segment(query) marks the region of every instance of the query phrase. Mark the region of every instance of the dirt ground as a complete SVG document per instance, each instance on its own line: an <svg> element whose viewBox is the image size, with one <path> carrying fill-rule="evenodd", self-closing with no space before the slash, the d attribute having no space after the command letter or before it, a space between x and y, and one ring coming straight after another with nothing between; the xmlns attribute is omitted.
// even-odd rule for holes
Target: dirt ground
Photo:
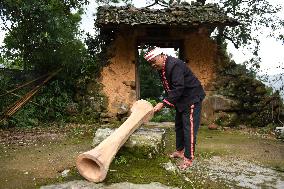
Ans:
<svg viewBox="0 0 284 189"><path fill-rule="evenodd" d="M40 185L54 181L60 177L61 172L74 166L75 159L78 154L91 148L91 142L92 138L90 129L96 128L96 126L86 126L70 125L63 128L59 128L55 126L29 129L4 129L0 130L0 166L2 171L0 173L0 188L36 188Z"/></svg>
<svg viewBox="0 0 284 189"><path fill-rule="evenodd" d="M203 127L199 131L195 166L187 172L182 174L183 178L190 180L187 186L192 186L192 188L202 188L210 186L209 188L245 188L278 188L284 186L284 143L275 139L269 135L260 135L249 130L217 130L213 131ZM0 130L0 188L37 188L43 185L78 179L83 179L76 170L75 165L75 160L78 154L90 149L94 132L100 125L67 125L64 127L55 126L30 129L17 129L13 128ZM156 165L171 162L174 166L176 162L171 161L164 156L162 159L154 160L138 160L134 167L131 158L125 157L128 166L122 165L111 165L111 170L126 171L119 175L114 172L110 172L105 182L110 183L129 181L143 183L153 181L185 188L175 173L164 172L160 165ZM167 127L165 155L174 149L174 132L171 126ZM148 179L149 171L142 162L153 163L153 175ZM164 181L168 174L173 180L172 182ZM139 180L132 176L136 174L139 175ZM64 172L70 172L66 178Z"/></svg>

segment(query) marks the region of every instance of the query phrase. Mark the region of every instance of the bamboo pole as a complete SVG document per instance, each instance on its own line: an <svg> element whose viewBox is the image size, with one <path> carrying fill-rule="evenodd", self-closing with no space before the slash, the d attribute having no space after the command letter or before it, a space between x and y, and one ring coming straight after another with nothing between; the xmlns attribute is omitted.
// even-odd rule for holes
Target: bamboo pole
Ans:
<svg viewBox="0 0 284 189"><path fill-rule="evenodd" d="M37 78L27 82L19 86L14 89L7 91L6 92L6 93L0 95L0 97L4 96L15 91L24 87L38 80L48 76L50 74L46 74Z"/></svg>
<svg viewBox="0 0 284 189"><path fill-rule="evenodd" d="M58 73L62 70L60 69L52 73L41 83L36 86L29 92L20 99L17 101L5 112L3 117L0 122L1 122L5 119L10 117L14 114L22 107L38 92L40 88L52 78Z"/></svg>

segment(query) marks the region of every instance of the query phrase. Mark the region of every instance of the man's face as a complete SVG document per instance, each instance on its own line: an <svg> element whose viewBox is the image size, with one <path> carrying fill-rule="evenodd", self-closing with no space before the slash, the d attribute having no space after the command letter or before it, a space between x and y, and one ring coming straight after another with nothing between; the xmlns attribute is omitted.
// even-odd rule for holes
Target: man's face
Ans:
<svg viewBox="0 0 284 189"><path fill-rule="evenodd" d="M152 59L151 58L151 62L150 60L149 62L153 68L158 69L156 70L161 70L163 66L163 62L164 62L162 57L163 56L159 55L157 56Z"/></svg>

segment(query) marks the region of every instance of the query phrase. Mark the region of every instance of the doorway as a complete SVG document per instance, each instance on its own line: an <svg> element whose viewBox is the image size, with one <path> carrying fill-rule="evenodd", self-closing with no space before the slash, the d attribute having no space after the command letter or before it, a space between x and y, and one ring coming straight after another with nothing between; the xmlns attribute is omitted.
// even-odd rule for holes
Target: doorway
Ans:
<svg viewBox="0 0 284 189"><path fill-rule="evenodd" d="M137 45L136 62L135 80L136 82L136 96L137 100L142 99L146 99L150 98L156 100L161 100L164 90L158 73L157 70L153 69L150 65L144 58L145 53L149 51L147 50L153 46L158 46L162 49L165 54L182 59L183 52L179 42L161 43L160 41L157 45L153 44L153 43L149 45L150 44L144 45L146 44Z"/></svg>

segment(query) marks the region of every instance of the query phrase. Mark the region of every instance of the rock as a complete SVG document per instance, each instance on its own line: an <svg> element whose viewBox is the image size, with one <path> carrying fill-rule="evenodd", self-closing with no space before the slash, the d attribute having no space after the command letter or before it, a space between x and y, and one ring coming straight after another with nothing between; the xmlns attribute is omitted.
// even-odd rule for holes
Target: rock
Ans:
<svg viewBox="0 0 284 189"><path fill-rule="evenodd" d="M242 124L237 127L242 130L243 130L247 128L247 126Z"/></svg>
<svg viewBox="0 0 284 189"><path fill-rule="evenodd" d="M117 183L109 185L107 185L102 183L98 183L98 184L86 181L78 180L74 180L76 181L73 181L61 184L45 186L41 186L40 189L71 189L75 188L92 189L177 189L179 188L167 186L157 182L153 182L149 184L135 184L127 182Z"/></svg>
<svg viewBox="0 0 284 189"><path fill-rule="evenodd" d="M136 100L136 91L135 90L131 90L129 93L128 98L129 102L135 102Z"/></svg>
<svg viewBox="0 0 284 189"><path fill-rule="evenodd" d="M208 129L213 130L217 130L218 126L219 125L213 123L208 125Z"/></svg>
<svg viewBox="0 0 284 189"><path fill-rule="evenodd" d="M98 128L95 134L95 136L93 140L93 144L91 145L96 146L99 144L105 139L109 136L114 132L114 129L109 128L105 128L103 129L99 128L99 130Z"/></svg>
<svg viewBox="0 0 284 189"><path fill-rule="evenodd" d="M214 156L208 159L207 159L200 164L199 167L206 170L208 177L206 178L212 181L218 181L223 180L223 186L226 186L226 188L283 188L284 185L283 176L277 171L259 164L259 163L243 160L242 158L234 157ZM247 154L252 153L248 148Z"/></svg>
<svg viewBox="0 0 284 189"><path fill-rule="evenodd" d="M223 127L223 130L226 131L230 130L232 128L228 127Z"/></svg>
<svg viewBox="0 0 284 189"><path fill-rule="evenodd" d="M238 102L227 98L221 95L213 95L211 96L205 96L207 97L203 100L202 109L202 118L204 119L203 121L207 120L209 122L213 121L216 118L214 117L216 113L222 111L227 112L231 112L235 111L238 104Z"/></svg>
<svg viewBox="0 0 284 189"><path fill-rule="evenodd" d="M284 127L276 127L275 132L276 137L279 139L284 139Z"/></svg>
<svg viewBox="0 0 284 189"><path fill-rule="evenodd" d="M123 123L129 118L127 117L123 117L121 120L122 124Z"/></svg>
<svg viewBox="0 0 284 189"><path fill-rule="evenodd" d="M124 145L125 148L130 151L134 151L137 149L139 150L139 154L145 155L149 157L153 157L151 156L162 152L164 149L165 143L164 139L165 135L165 130L163 129L157 129L159 128L151 129L141 128L137 130L129 137L129 138ZM107 128L102 129L100 128L96 131L92 146L96 146L102 142L102 141L113 133L115 129Z"/></svg>
<svg viewBox="0 0 284 189"><path fill-rule="evenodd" d="M238 105L238 102L227 98L225 96L219 95L213 95L204 99L204 102L205 104L207 100L212 107L212 108L215 112L218 111L231 111L236 110L236 106Z"/></svg>
<svg viewBox="0 0 284 189"><path fill-rule="evenodd" d="M117 114L120 115L127 114L129 110L129 105L125 103L120 103Z"/></svg>
<svg viewBox="0 0 284 189"><path fill-rule="evenodd" d="M92 96L86 96L85 98L87 105L87 106L91 107L91 109L98 112L102 111L102 102L94 97Z"/></svg>
<svg viewBox="0 0 284 189"><path fill-rule="evenodd" d="M128 113L130 109L128 104L124 103L125 102L114 101L111 105L113 109L117 110L115 112L119 115L127 114Z"/></svg>
<svg viewBox="0 0 284 189"><path fill-rule="evenodd" d="M76 188L80 189L78 188L91 189L102 189L104 185L102 183L96 184L91 182L80 180L76 180L74 181L73 181L65 183L55 185L41 186L40 189L69 189Z"/></svg>
<svg viewBox="0 0 284 189"><path fill-rule="evenodd" d="M219 112L214 115L215 119L214 119L217 124L223 127L229 127L236 126L238 120L238 116L237 113L233 112Z"/></svg>
<svg viewBox="0 0 284 189"><path fill-rule="evenodd" d="M164 163L162 164L163 168L168 171L170 172L177 173L179 172L179 170L175 164L174 164L170 161L166 163Z"/></svg>
<svg viewBox="0 0 284 189"><path fill-rule="evenodd" d="M127 86L128 86L132 87L130 88L134 90L136 87L135 81L123 81L122 83Z"/></svg>
<svg viewBox="0 0 284 189"><path fill-rule="evenodd" d="M63 177L67 177L69 172L71 171L68 169L67 169L65 170L61 173L62 178Z"/></svg>

